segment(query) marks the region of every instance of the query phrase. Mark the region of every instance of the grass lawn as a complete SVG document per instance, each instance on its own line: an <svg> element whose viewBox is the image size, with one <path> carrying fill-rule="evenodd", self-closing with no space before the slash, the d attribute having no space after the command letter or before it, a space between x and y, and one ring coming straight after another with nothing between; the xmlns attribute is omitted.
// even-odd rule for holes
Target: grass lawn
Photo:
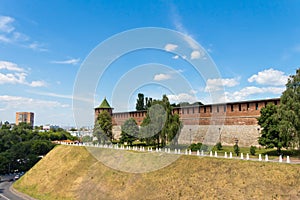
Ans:
<svg viewBox="0 0 300 200"><path fill-rule="evenodd" d="M134 153L131 151L96 148L92 149L94 157L86 147L68 146L61 145L56 147L13 185L18 190L28 194L38 199L104 199L108 200L113 199L155 199L300 199L300 166L296 165L281 163L261 162L257 162L233 159L214 158L182 155L169 165L158 170L145 173L130 173L108 167L101 161L100 157L106 157L107 161L121 158L132 167L142 167L148 163L160 161L159 153Z"/></svg>

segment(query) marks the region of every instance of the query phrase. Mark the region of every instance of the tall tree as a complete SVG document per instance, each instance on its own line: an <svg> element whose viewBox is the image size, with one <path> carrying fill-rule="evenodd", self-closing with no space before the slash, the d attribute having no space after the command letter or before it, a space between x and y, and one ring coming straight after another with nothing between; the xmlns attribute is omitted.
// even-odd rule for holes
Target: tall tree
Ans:
<svg viewBox="0 0 300 200"><path fill-rule="evenodd" d="M297 69L296 74L291 76L290 77L286 85L286 89L283 93L280 100L279 115L280 119L279 128L283 138L285 138L285 140L289 141L290 146L298 148L300 147L300 69Z"/></svg>
<svg viewBox="0 0 300 200"><path fill-rule="evenodd" d="M112 141L113 137L112 132L112 118L110 114L105 110L98 115L98 116L95 122L93 133L98 139L99 144L100 143L104 143L110 141L108 140Z"/></svg>
<svg viewBox="0 0 300 200"><path fill-rule="evenodd" d="M141 129L140 129L142 137L146 140L147 143L153 142L157 144L158 147L163 146L172 141L177 144L177 136L179 132L182 127L182 125L177 114L172 115L172 108L170 104L169 99L164 94L162 100L153 100L150 107L148 108L146 117L144 119L141 125Z"/></svg>
<svg viewBox="0 0 300 200"><path fill-rule="evenodd" d="M138 126L135 120L136 119L130 118L129 119L125 121L123 125L121 127L121 133L120 142L122 143L126 142L130 145L132 145L133 141L135 141L136 140L138 136L139 130Z"/></svg>
<svg viewBox="0 0 300 200"><path fill-rule="evenodd" d="M144 94L140 93L138 93L138 98L136 104L136 109L137 111L144 110L145 110L144 99Z"/></svg>
<svg viewBox="0 0 300 200"><path fill-rule="evenodd" d="M259 144L266 147L267 148L272 148L276 147L279 154L282 147L286 147L287 145L286 141L284 141L284 139L281 135L279 129L279 128L278 107L276 105L272 104L268 104L265 108L262 108L260 112L261 114L259 118L258 119L258 124L262 127L261 134L258 141Z"/></svg>

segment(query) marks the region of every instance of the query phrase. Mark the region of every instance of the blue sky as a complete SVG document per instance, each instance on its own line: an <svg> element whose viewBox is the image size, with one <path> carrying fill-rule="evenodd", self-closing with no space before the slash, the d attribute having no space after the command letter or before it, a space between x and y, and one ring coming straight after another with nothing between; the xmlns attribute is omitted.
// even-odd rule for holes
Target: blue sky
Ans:
<svg viewBox="0 0 300 200"><path fill-rule="evenodd" d="M218 72L218 77L203 77L192 67L191 62L203 58L202 52L191 48L191 53L176 55L182 46L175 42L169 42L167 36L165 45L159 49L142 49L130 52L114 60L96 82L96 88L91 91L92 98L87 99L91 108L86 110L88 116L82 125L93 125L93 107L99 104L105 96L117 111L133 110L137 93L141 92L150 97L159 98L166 92L171 102L196 101L211 103L211 92L222 90L224 97L218 101L233 101L279 97L284 89L284 85L289 75L294 74L300 63L300 3L296 1L220 1L216 0L184 1L45 1L26 0L22 1L0 0L0 121L14 122L16 111L30 111L35 113L35 125L52 124L63 126L75 126L73 110L73 93L75 84L90 55L105 41L109 41L111 37L129 30L146 27L157 27L177 31L198 42L204 50L205 57L213 64ZM112 46L112 48L119 49L133 41L129 41ZM88 76L86 82L80 82L89 87ZM130 81L138 78L140 82ZM149 37L143 35L138 38Z"/></svg>

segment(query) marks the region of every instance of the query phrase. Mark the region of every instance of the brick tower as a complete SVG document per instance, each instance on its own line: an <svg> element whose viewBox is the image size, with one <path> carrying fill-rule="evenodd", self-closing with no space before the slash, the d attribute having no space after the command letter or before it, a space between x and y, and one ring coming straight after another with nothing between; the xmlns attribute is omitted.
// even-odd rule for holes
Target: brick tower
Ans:
<svg viewBox="0 0 300 200"><path fill-rule="evenodd" d="M100 105L98 107L94 108L95 112L95 120L96 120L98 116L101 112L106 111L112 116L112 112L113 108L111 108L107 100L106 99L105 97L104 99Z"/></svg>

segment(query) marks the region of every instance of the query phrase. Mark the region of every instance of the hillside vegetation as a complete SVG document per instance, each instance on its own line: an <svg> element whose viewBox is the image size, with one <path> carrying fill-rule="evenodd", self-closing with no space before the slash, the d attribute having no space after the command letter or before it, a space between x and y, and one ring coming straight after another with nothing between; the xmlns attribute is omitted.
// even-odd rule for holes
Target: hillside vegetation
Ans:
<svg viewBox="0 0 300 200"><path fill-rule="evenodd" d="M85 147L65 146L57 146L20 179L13 185L16 189L38 199L140 199L300 199L300 166L291 164L258 162L191 156L182 156L170 165L159 170L146 173L130 173L118 171L107 167L92 156ZM131 162L134 166L135 162L134 157ZM106 151L109 149L99 149L99 151Z"/></svg>

